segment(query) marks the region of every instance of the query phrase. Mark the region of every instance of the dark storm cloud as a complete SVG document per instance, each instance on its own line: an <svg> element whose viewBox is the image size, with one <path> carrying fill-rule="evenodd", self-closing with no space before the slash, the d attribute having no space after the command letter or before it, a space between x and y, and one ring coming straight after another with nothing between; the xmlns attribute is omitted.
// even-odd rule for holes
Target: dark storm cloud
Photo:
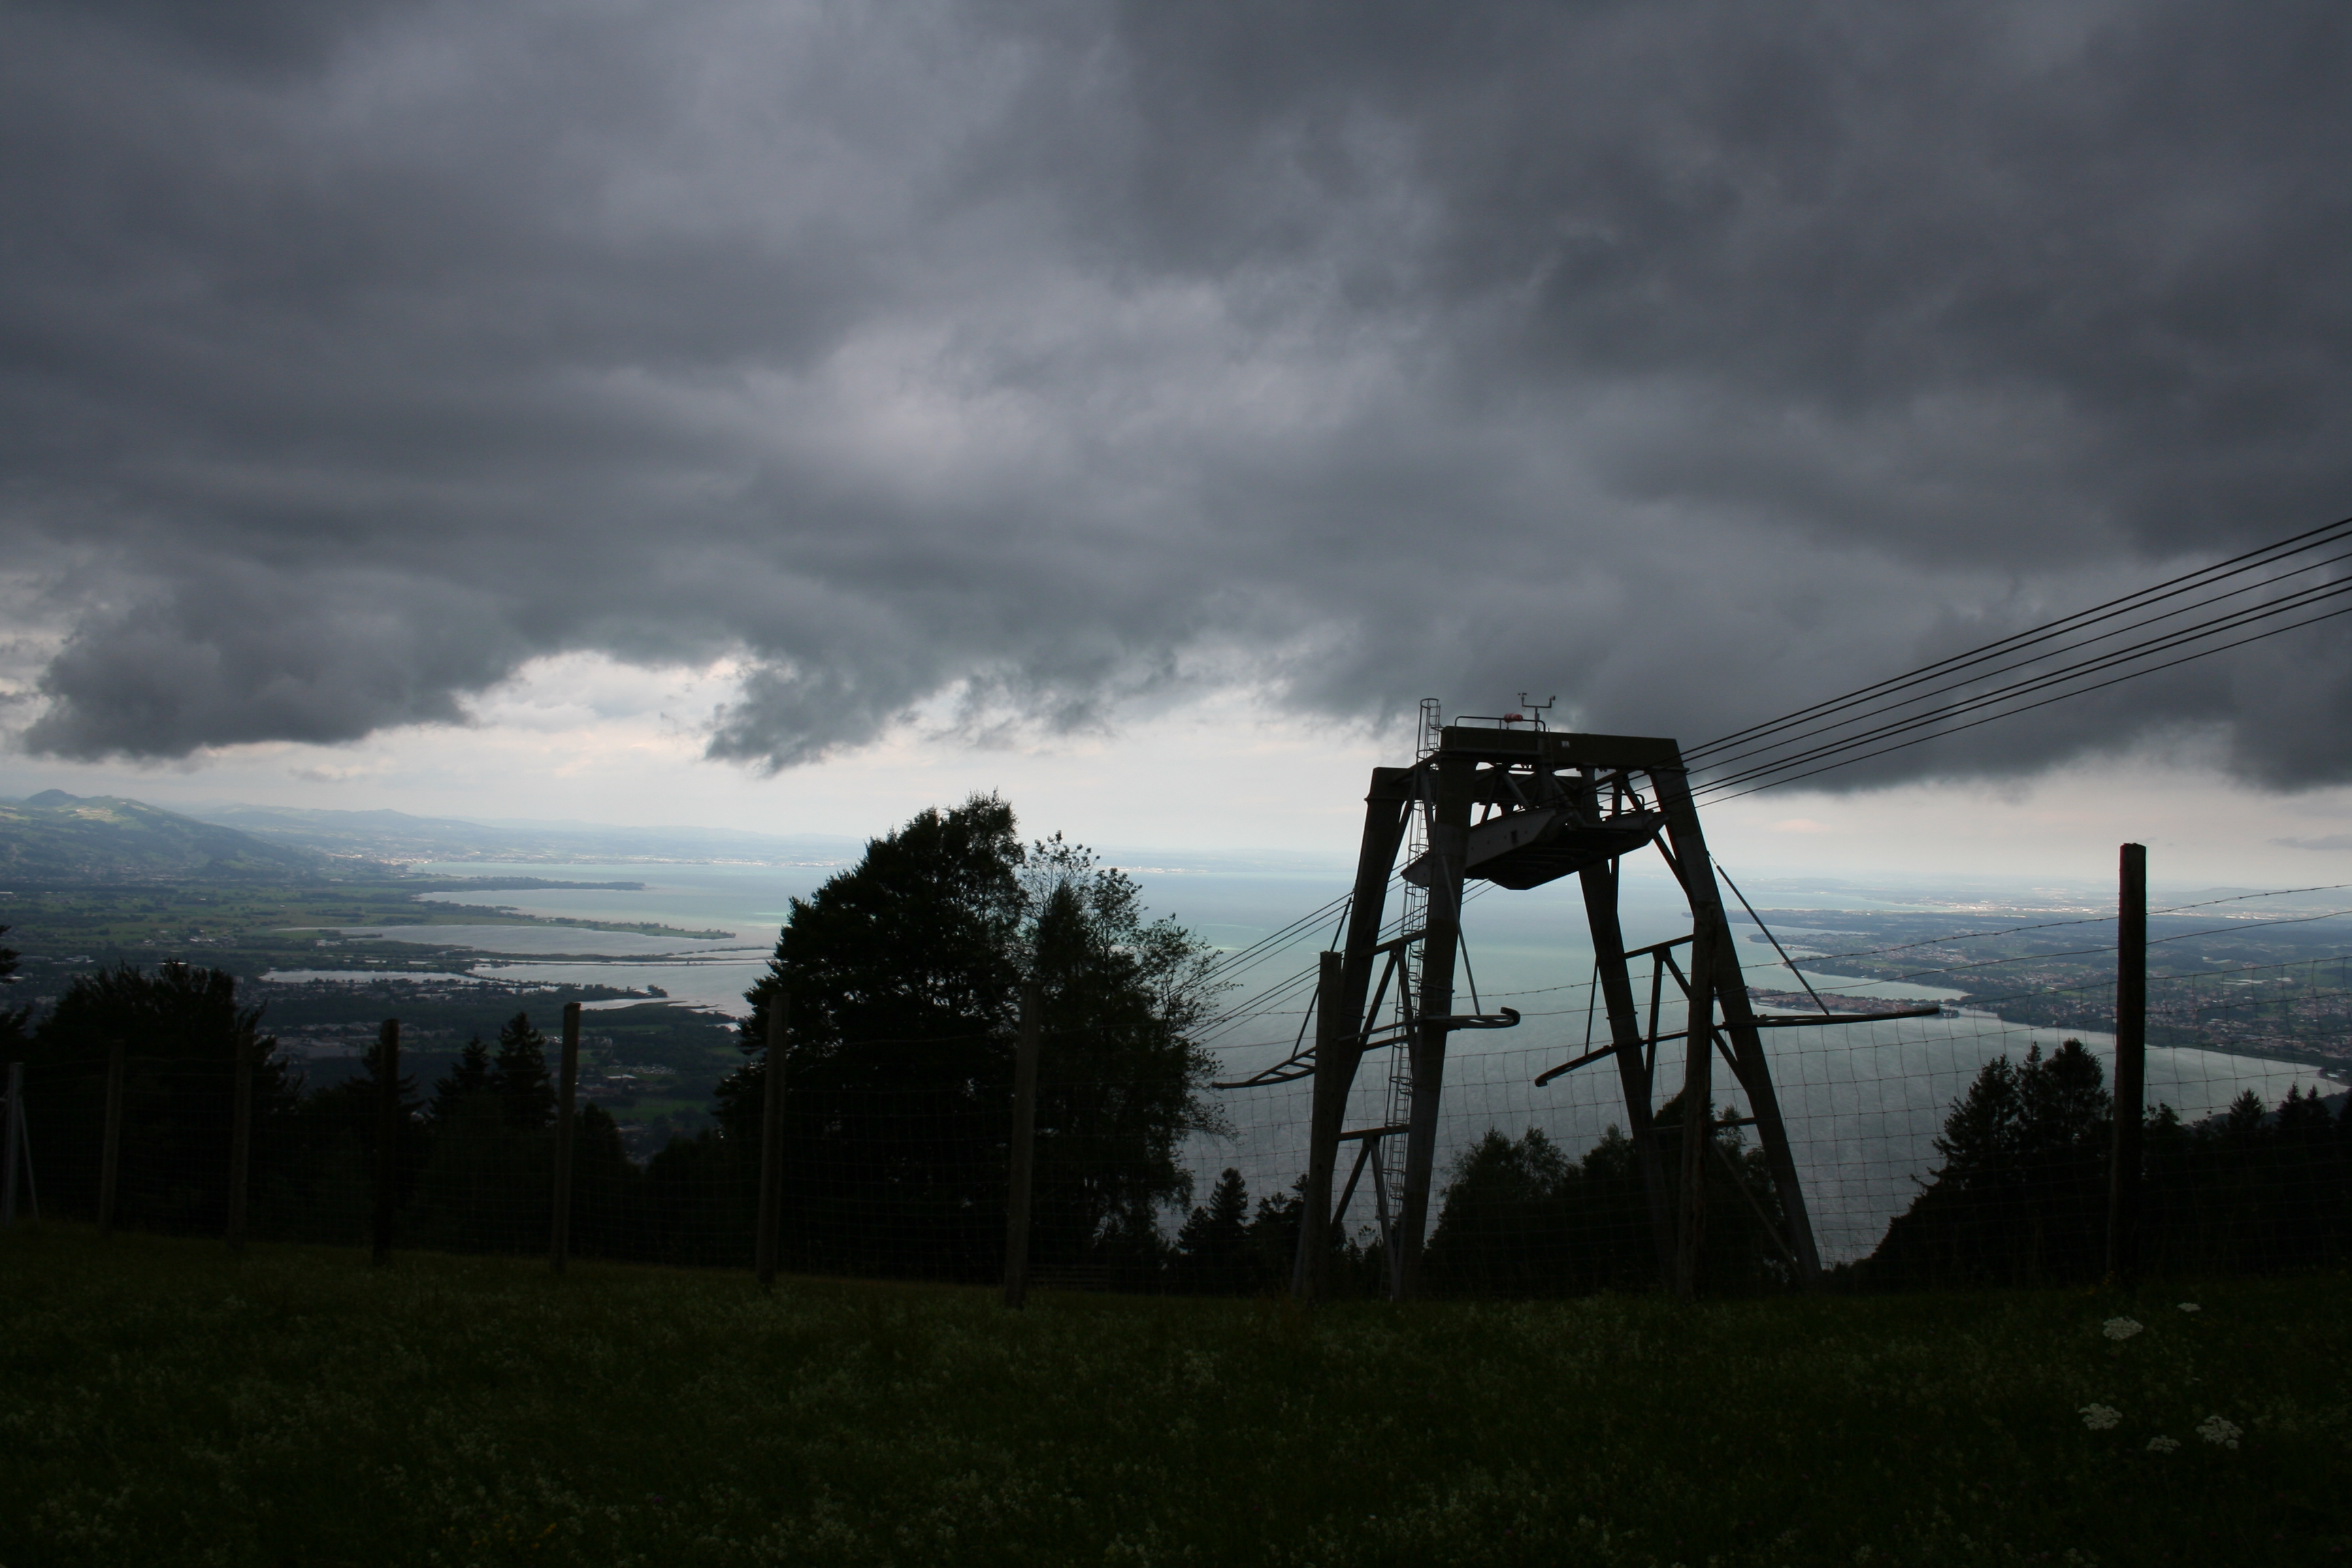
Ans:
<svg viewBox="0 0 2352 1568"><path fill-rule="evenodd" d="M951 692L971 714L1080 725L1224 679L1268 682L1305 710L1379 718L1433 690L1475 709L1539 686L1586 726L1706 736L2117 593L2169 570L2352 511L2352 24L2336 5L1232 5L72 6L0 11L0 527L57 618L27 747L64 756L168 757L251 740L346 741L386 726L444 721L536 656L588 648L642 662L740 658L749 672L709 738L714 756L785 766L860 741L911 703ZM2025 767L2150 735L2214 736L2247 776L2295 785L2352 770L2347 643L2313 633L1890 760L1870 773Z"/></svg>

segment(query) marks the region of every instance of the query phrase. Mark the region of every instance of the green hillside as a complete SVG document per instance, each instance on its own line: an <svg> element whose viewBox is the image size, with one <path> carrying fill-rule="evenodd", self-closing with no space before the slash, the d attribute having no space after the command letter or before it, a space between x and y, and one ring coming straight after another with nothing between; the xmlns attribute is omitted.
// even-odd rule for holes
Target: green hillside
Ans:
<svg viewBox="0 0 2352 1568"><path fill-rule="evenodd" d="M787 1279L763 1299L747 1273L578 1263L559 1279L541 1262L404 1254L376 1270L363 1250L258 1247L239 1264L214 1243L92 1234L57 1223L0 1236L0 1419L12 1439L0 1476L0 1561L12 1564L814 1564L1200 1565L1555 1568L2341 1563L2349 1546L2342 1275L2130 1292L2024 1291L1723 1301L1685 1308L1658 1297L1295 1309L1283 1302L1040 1295L1017 1314L987 1290Z"/></svg>
<svg viewBox="0 0 2352 1568"><path fill-rule="evenodd" d="M394 862L426 860L524 862L726 861L825 866L856 858L863 840L835 836L775 835L723 828L672 826L646 827L562 821L491 822L419 816L394 810L347 810L233 804L205 808L203 820L245 832L268 841L345 857L362 857Z"/></svg>
<svg viewBox="0 0 2352 1568"><path fill-rule="evenodd" d="M162 881L197 879L289 880L315 878L331 863L309 849L268 843L252 836L117 796L79 797L52 789L20 802L0 803L0 877L20 883Z"/></svg>

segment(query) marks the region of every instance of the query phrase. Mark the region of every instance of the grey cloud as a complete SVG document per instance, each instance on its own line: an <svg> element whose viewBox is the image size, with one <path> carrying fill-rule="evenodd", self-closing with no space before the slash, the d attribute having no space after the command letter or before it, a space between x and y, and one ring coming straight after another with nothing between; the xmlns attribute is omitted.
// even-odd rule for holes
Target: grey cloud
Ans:
<svg viewBox="0 0 2352 1568"><path fill-rule="evenodd" d="M237 570L194 567L173 583L113 611L89 616L49 665L38 685L52 704L24 733L33 750L70 757L182 755L199 747L257 741L344 742L392 725L462 721L455 692L490 684L527 645L501 631L482 595L371 574L307 574L291 584L242 563Z"/></svg>
<svg viewBox="0 0 2352 1568"><path fill-rule="evenodd" d="M256 7L213 29L179 6L21 6L0 13L0 519L17 563L51 570L68 625L24 744L63 755L167 757L252 740L347 741L390 725L446 721L534 656L587 647L647 662L740 655L751 671L711 731L714 758L789 767L856 742L927 698L1079 728L1213 679L1258 679L1311 711L1377 721L1436 690L1470 708L1539 684L1591 726L1706 736L2076 607L2175 567L2352 511L2352 201L2341 94L2352 31L2339 6L1729 5L831 5L793 9L709 1L656 7ZM2352 772L2346 638L2323 630L1881 762L1851 780L2021 769L2147 738L2213 736L2246 777L2290 788Z"/></svg>

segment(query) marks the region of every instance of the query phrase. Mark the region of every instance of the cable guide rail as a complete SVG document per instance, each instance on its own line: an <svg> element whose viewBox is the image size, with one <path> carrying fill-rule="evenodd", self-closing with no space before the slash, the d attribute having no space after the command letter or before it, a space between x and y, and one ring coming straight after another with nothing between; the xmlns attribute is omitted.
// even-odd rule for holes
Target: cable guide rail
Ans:
<svg viewBox="0 0 2352 1568"><path fill-rule="evenodd" d="M1398 1023L1360 1037L1357 1047L1361 1052L1386 1047L1408 1040L1416 1028L1433 1028L1445 1031L1501 1029L1517 1026L1523 1016L1518 1010L1506 1007L1494 1014L1452 1015ZM1317 1049L1311 1045L1275 1065L1242 1079L1213 1082L1211 1088L1225 1090L1292 1081L1313 1075Z"/></svg>
<svg viewBox="0 0 2352 1568"><path fill-rule="evenodd" d="M1943 1006L1934 1004L1885 1011L1783 1015L1757 1014L1748 1022L1749 1026L1760 1029L1883 1022L1942 1016ZM1537 1075L1532 1081L1539 1088L1577 1068L1615 1055L1626 1048L1613 1044L1585 1052L1570 1061ZM1634 1044L1638 1048L1654 1049L1658 1043L1686 1038L1690 1031L1680 1029L1646 1037Z"/></svg>

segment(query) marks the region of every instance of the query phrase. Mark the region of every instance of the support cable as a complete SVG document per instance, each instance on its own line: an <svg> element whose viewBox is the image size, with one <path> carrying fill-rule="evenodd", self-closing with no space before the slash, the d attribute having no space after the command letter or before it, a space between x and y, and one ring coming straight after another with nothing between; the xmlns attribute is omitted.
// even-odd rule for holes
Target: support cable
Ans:
<svg viewBox="0 0 2352 1568"><path fill-rule="evenodd" d="M2352 580L2298 596L2298 602L2225 618L2132 648L2073 666L1960 703L1956 703L1792 756L1706 783L1695 791L1713 804L1783 784L2020 714L2350 613L2350 605L2141 668L2128 670L2085 687L1997 710L1967 722L1853 755L1843 754L1854 749L1937 724L1978 709L2045 690L2150 653L2166 651L2215 630L2237 629L2323 599L2352 594ZM1785 776L1772 776L1818 760L1822 765Z"/></svg>
<svg viewBox="0 0 2352 1568"><path fill-rule="evenodd" d="M2352 529L2351 517L2258 548L2103 603L2061 619L1930 664L1706 742L1685 754L1689 760L1763 732L1780 731L1810 719L1998 655L2011 648L2028 646L2170 595L2168 591L2221 579L2285 556L2332 543Z"/></svg>

